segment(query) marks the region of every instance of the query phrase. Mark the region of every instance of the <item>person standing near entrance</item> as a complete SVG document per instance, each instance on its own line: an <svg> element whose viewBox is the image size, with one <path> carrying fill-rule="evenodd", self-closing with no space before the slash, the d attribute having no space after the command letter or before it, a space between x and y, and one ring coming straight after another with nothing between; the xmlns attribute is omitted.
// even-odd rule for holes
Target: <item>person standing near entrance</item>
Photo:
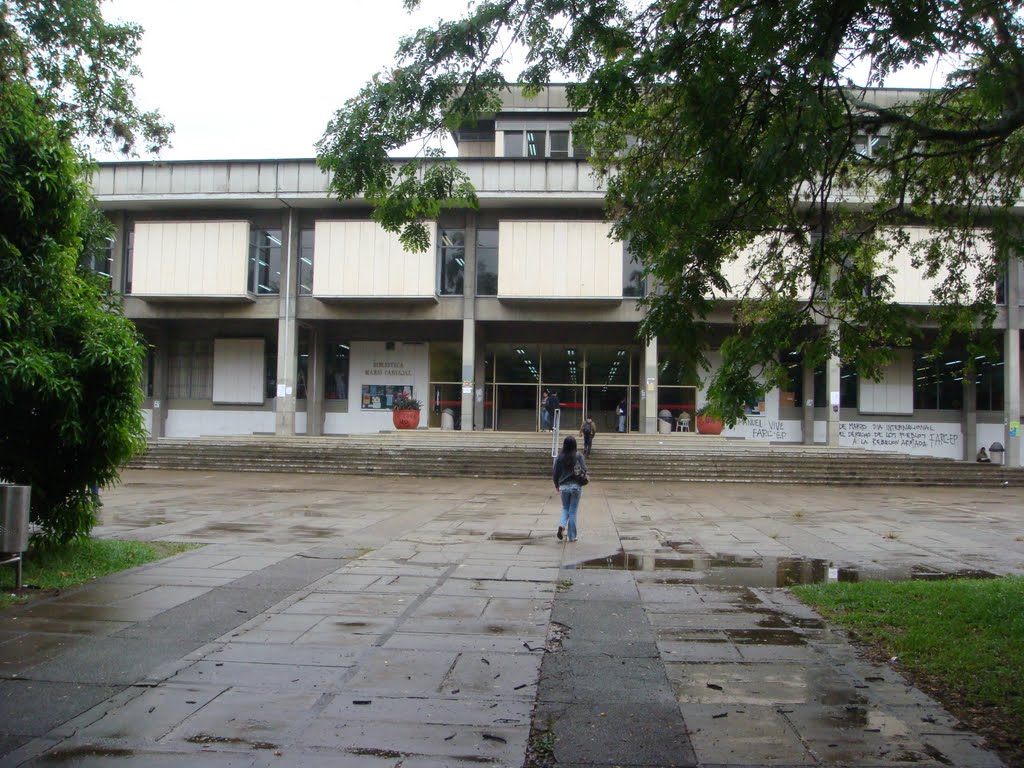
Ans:
<svg viewBox="0 0 1024 768"><path fill-rule="evenodd" d="M620 433L626 433L626 400L623 396L618 405L616 411L618 423L617 430Z"/></svg>
<svg viewBox="0 0 1024 768"><path fill-rule="evenodd" d="M560 493L562 509L556 536L561 541L566 535L569 542L575 542L578 536L577 521L577 514L582 491L580 477L576 470L578 464L585 482L587 473L586 461L577 451L577 442L574 436L568 436L564 439L562 450L553 463L552 476L555 487Z"/></svg>
<svg viewBox="0 0 1024 768"><path fill-rule="evenodd" d="M551 416L548 409L549 393L546 389L542 391L541 405L542 431L548 431L551 427Z"/></svg>
<svg viewBox="0 0 1024 768"><path fill-rule="evenodd" d="M580 434L584 440L584 444L583 455L589 458L592 449L593 439L596 432L596 426L592 418L588 415L580 429Z"/></svg>
<svg viewBox="0 0 1024 768"><path fill-rule="evenodd" d="M545 402L545 407L548 420L549 428L553 430L555 423L555 414L559 407L559 400L556 392L551 390Z"/></svg>

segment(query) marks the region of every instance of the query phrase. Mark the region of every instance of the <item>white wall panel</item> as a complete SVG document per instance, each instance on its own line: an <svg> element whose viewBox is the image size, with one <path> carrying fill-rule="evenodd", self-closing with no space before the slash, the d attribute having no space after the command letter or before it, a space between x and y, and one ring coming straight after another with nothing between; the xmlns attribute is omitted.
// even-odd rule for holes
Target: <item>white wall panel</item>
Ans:
<svg viewBox="0 0 1024 768"><path fill-rule="evenodd" d="M313 295L321 297L418 297L435 295L436 225L429 223L430 245L425 253L410 253L403 248L397 235L384 231L377 223L370 221L318 221L315 230L315 259L313 285Z"/></svg>
<svg viewBox="0 0 1024 768"><path fill-rule="evenodd" d="M897 350L895 360L882 371L882 380L875 382L863 378L859 378L858 409L861 414L909 415L913 413L913 359L911 350Z"/></svg>
<svg viewBox="0 0 1024 768"><path fill-rule="evenodd" d="M500 261L498 297L579 298L622 298L622 243L612 240L610 224L603 222L573 221L502 221L499 225L499 249Z"/></svg>
<svg viewBox="0 0 1024 768"><path fill-rule="evenodd" d="M213 402L217 404L238 404L261 405L264 401L265 372L264 339L219 339L214 339Z"/></svg>
<svg viewBox="0 0 1024 768"><path fill-rule="evenodd" d="M132 294L142 296L178 296L189 297L242 296L246 294L249 230L248 221L208 222L136 222L133 257Z"/></svg>
<svg viewBox="0 0 1024 768"><path fill-rule="evenodd" d="M909 236L910 245L899 250L888 265L894 285L895 301L906 304L933 304L932 290L943 282L946 273L941 271L934 277L926 277L924 268L915 268L912 264L912 256L911 247L930 237L932 231L924 227L903 227ZM980 238L975 242L979 260L988 258L991 252L990 244L986 239ZM968 284L972 285L980 270L973 264L968 270L966 277ZM974 296L964 297L965 301L971 301Z"/></svg>
<svg viewBox="0 0 1024 768"><path fill-rule="evenodd" d="M211 410L185 410L171 409L168 413L165 429L167 437L195 437L209 435L249 435L259 433L273 433L275 428L275 414L270 411L238 411L217 409Z"/></svg>

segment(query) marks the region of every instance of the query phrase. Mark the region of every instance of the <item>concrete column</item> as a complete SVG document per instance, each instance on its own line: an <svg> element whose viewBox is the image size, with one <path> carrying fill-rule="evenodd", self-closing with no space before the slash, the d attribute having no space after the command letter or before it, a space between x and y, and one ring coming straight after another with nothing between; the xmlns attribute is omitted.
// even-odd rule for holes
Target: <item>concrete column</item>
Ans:
<svg viewBox="0 0 1024 768"><path fill-rule="evenodd" d="M839 431L841 402L839 402L840 382L840 362L839 357L832 355L826 365L826 395L828 400L826 434L826 444L830 447L839 447ZM829 323L829 332L835 332L838 325L835 320Z"/></svg>
<svg viewBox="0 0 1024 768"><path fill-rule="evenodd" d="M974 375L964 377L963 383L962 431L963 435L962 460L974 460L977 450L977 396L976 392L977 387Z"/></svg>
<svg viewBox="0 0 1024 768"><path fill-rule="evenodd" d="M168 408L168 378L169 334L164 326L155 331L153 339L154 350L153 365L153 396L152 437L157 438L166 436L166 424Z"/></svg>
<svg viewBox="0 0 1024 768"><path fill-rule="evenodd" d="M112 256L111 279L111 288L114 293L119 294L123 293L124 285L126 243L127 237L125 217L123 212L115 212L110 218L114 228L114 240Z"/></svg>
<svg viewBox="0 0 1024 768"><path fill-rule="evenodd" d="M487 389L486 378L485 353L485 338L480 327L476 326L477 337L475 345L476 357L474 363L474 391L473 395L474 401L474 423L479 429L483 429L486 422L485 413L486 407L484 403L491 394ZM481 390L484 397L477 401L476 396L476 390Z"/></svg>
<svg viewBox="0 0 1024 768"><path fill-rule="evenodd" d="M1011 435L1010 423L1019 424L1021 416L1021 365L1020 342L1022 288L1020 277L1020 254L1015 252L1008 259L1006 294L1006 309L1007 325L1004 337L1004 437L1003 444L1006 450L1004 457L1007 466L1021 467L1021 438L1019 425L1016 437Z"/></svg>
<svg viewBox="0 0 1024 768"><path fill-rule="evenodd" d="M295 209L289 209L283 233L283 245L282 272L278 305L279 313L277 339L277 368L276 372L277 394L275 400L275 434L279 436L294 436L297 387L297 325L296 321L298 260L298 241L299 233Z"/></svg>
<svg viewBox="0 0 1024 768"><path fill-rule="evenodd" d="M644 357L644 364L642 368L642 379L639 385L643 417L642 431L649 434L656 434L658 429L658 340L656 336L651 338L646 347Z"/></svg>
<svg viewBox="0 0 1024 768"><path fill-rule="evenodd" d="M475 421L474 399L477 382L475 375L476 359L476 329L475 316L476 282L476 215L470 211L467 215L464 240L465 246L464 263L462 351L462 375L460 421L460 430L472 431L475 422L482 425L482 421Z"/></svg>
<svg viewBox="0 0 1024 768"><path fill-rule="evenodd" d="M307 403L307 435L315 436L322 435L324 430L325 353L323 346L323 335L319 327L311 326L309 330L309 355L307 367L307 381L306 385Z"/></svg>
<svg viewBox="0 0 1024 768"><path fill-rule="evenodd" d="M814 367L809 360L803 359L802 380L803 401L800 405L802 409L802 422L803 444L808 445L814 445L814 416L815 412L814 403Z"/></svg>

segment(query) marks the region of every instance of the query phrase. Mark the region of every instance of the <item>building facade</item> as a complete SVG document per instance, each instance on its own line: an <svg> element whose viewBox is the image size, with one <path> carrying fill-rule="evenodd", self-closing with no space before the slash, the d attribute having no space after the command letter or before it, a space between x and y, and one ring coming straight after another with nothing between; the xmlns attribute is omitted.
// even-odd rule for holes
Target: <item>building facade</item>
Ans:
<svg viewBox="0 0 1024 768"><path fill-rule="evenodd" d="M152 436L350 434L393 429L389 405L396 392L408 392L425 403L421 426L500 431L540 430L543 392L557 392L563 430L577 430L585 416L593 416L601 432L616 432L618 406L625 406L627 431L653 432L693 426L692 413L705 401L701 384L682 373L689 351L637 340L644 282L626 247L610 238L600 183L572 136L573 117L562 88L551 86L534 100L510 93L495 118L457 136L459 164L477 187L479 209L450 211L431 224L431 248L411 254L372 221L365 202L332 200L314 160L103 163L92 180L95 195L117 230L105 270L149 347L144 380L145 414ZM1001 358L978 361L978 375L964 377L961 350L937 359L922 350L904 349L878 383L862 379L836 362L815 371L793 354L781 351L792 373L790 385L751 405L747 421L725 431L725 436L781 443L819 443L972 460L978 447L1001 443L1008 463L1019 464L1021 265L1015 258L1000 293ZM909 255L895 264L896 297L905 304L927 305L931 282L913 268ZM708 319L724 333L731 323L728 301Z"/></svg>

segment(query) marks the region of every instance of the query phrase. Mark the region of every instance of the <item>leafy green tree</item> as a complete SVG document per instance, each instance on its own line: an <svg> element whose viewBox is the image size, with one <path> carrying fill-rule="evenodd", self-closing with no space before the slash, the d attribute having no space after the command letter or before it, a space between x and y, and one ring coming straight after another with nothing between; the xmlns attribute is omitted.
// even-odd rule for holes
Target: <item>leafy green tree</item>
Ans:
<svg viewBox="0 0 1024 768"><path fill-rule="evenodd" d="M712 400L730 424L741 417L743 403L785 380L778 353L795 347L815 364L834 356L875 378L896 347L910 345L918 328L930 327L937 347L955 337L983 344L994 317L993 286L1005 270L1006 253L1020 244L1014 215L1024 167L1024 51L1021 46L1022 2L943 0L480 0L462 18L419 31L402 41L394 68L377 76L337 112L318 147L321 166L333 172L332 190L344 198L360 193L387 210L383 225L411 236L437 204L474 204L465 177L452 168L446 186L423 182L395 167L388 154L414 141L428 141L497 109L498 94L511 86L535 93L549 81L568 79L570 105L586 114L575 127L607 182L607 215L658 288L647 299L643 330L695 351L708 348L710 312L719 307L732 315L731 335L721 343L723 363L709 386ZM933 311L912 313L894 302L891 262L898 248L908 248L927 275L938 280ZM877 91L894 72L939 60L950 70L939 88L927 91ZM504 78L510 51L524 51L526 64L512 85ZM928 228L927 239L910 242L907 222ZM744 280L728 280L738 258L743 264Z"/></svg>
<svg viewBox="0 0 1024 768"><path fill-rule="evenodd" d="M137 111L129 81L140 30L130 25L108 25L102 20L96 0L51 0L43 3L17 0L0 3L0 374L0 479L32 486L31 517L47 540L62 541L88 533L95 520L95 503L89 487L115 482L119 468L144 446L146 435L140 411L143 346L133 324L123 316L118 301L101 283L79 269L79 264L103 245L110 226L93 204L86 178L91 166L81 148L90 140L131 153L142 141L151 149L166 143L170 130L156 114Z"/></svg>

